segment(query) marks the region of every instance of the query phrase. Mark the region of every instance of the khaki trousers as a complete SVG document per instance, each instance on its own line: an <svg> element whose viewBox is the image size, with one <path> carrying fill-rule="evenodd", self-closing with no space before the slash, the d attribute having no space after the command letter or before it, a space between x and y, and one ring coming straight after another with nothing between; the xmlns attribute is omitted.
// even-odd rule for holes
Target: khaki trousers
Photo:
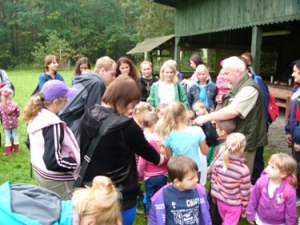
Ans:
<svg viewBox="0 0 300 225"><path fill-rule="evenodd" d="M251 176L252 175L254 166L254 162L256 153L256 148L255 150L249 151L244 151L243 155L242 153L242 158L245 158L246 160L246 164L250 171Z"/></svg>
<svg viewBox="0 0 300 225"><path fill-rule="evenodd" d="M74 181L58 181L46 179L42 177L34 171L34 175L39 185L40 186L56 193L61 196L62 200L66 200L70 199L70 194L72 190L73 184L74 186Z"/></svg>

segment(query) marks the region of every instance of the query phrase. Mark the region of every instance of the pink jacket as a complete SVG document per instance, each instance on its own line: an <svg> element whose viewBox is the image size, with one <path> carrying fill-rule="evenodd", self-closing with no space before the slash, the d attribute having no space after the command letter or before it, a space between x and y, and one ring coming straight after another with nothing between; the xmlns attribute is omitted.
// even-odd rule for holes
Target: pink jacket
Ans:
<svg viewBox="0 0 300 225"><path fill-rule="evenodd" d="M7 102L5 107L4 108L3 103L0 103L0 117L2 120L2 124L4 129L10 129L18 127L19 123L17 118L19 117L20 113L19 107L18 107L17 103L13 102Z"/></svg>
<svg viewBox="0 0 300 225"><path fill-rule="evenodd" d="M28 123L27 131L28 131L30 140L30 144L31 162L36 172L43 177L47 179L63 181L68 180L74 180L78 177L80 165L80 151L76 140L72 132L63 121L61 121L57 115L45 109L42 109L35 118ZM49 170L47 168L43 158L45 150L44 148L45 144L43 133L43 128L51 126L57 124L61 124L63 127L64 136L62 143L58 146L58 140L54 143L56 151L54 160L55 160L61 165L65 166L67 170L67 165L70 165L68 172L60 172ZM63 159L70 157L70 153L74 153L76 164L71 164ZM59 137L59 131L57 131L57 137Z"/></svg>
<svg viewBox="0 0 300 225"><path fill-rule="evenodd" d="M216 85L218 89L218 93L217 96L227 95L226 94L228 93L229 89L228 87L229 83L227 79L225 79L225 74L220 72L217 77L216 81Z"/></svg>
<svg viewBox="0 0 300 225"><path fill-rule="evenodd" d="M138 167L139 179L141 182L143 174L144 176L144 180L146 180L154 176L163 175L168 176L167 169L167 160L164 161L164 163L158 166L146 160L141 157L139 157ZM155 140L152 139L147 141L155 148L158 153L161 153L157 144Z"/></svg>

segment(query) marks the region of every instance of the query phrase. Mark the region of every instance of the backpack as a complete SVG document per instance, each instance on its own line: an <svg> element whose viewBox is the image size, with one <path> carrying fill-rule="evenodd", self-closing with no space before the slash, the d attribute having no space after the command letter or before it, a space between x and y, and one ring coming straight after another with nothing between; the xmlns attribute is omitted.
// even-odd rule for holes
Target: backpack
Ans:
<svg viewBox="0 0 300 225"><path fill-rule="evenodd" d="M270 99L268 108L269 118L271 121L272 122L276 120L276 119L279 115L279 108L276 103L276 99L274 95L270 93Z"/></svg>
<svg viewBox="0 0 300 225"><path fill-rule="evenodd" d="M10 84L11 85L9 85L11 90L13 91L13 97L15 94L15 88L12 82L9 80ZM4 70L1 70L0 73L1 83L1 87L5 86L3 79L2 72Z"/></svg>
<svg viewBox="0 0 300 225"><path fill-rule="evenodd" d="M290 189L291 185L285 184L283 192L283 198L285 204L288 197L289 197ZM260 187L260 193L262 194L264 188L266 187L267 183L267 179L262 179L260 183L259 189Z"/></svg>

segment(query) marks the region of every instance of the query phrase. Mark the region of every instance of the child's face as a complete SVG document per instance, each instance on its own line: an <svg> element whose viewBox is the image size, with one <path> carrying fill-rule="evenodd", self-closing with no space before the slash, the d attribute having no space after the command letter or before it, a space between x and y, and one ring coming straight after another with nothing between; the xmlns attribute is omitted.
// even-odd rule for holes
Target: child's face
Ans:
<svg viewBox="0 0 300 225"><path fill-rule="evenodd" d="M269 162L267 168L266 167L266 172L267 178L268 176L271 180L274 179L281 179L285 177L285 173L281 172L278 167L273 164L275 163Z"/></svg>
<svg viewBox="0 0 300 225"><path fill-rule="evenodd" d="M165 109L160 109L160 110L157 114L160 120L161 119L162 119L164 115L165 111Z"/></svg>
<svg viewBox="0 0 300 225"><path fill-rule="evenodd" d="M198 175L197 171L190 171L183 179L182 181L176 181L175 186L177 189L181 191L192 190L196 188L196 185L198 181Z"/></svg>
<svg viewBox="0 0 300 225"><path fill-rule="evenodd" d="M226 132L224 130L220 130L219 126L218 125L217 123L216 125L216 130L217 134L219 137L222 136L226 135Z"/></svg>
<svg viewBox="0 0 300 225"><path fill-rule="evenodd" d="M197 116L201 116L206 114L207 111L205 107L201 107L197 106L198 107L194 107L194 110Z"/></svg>

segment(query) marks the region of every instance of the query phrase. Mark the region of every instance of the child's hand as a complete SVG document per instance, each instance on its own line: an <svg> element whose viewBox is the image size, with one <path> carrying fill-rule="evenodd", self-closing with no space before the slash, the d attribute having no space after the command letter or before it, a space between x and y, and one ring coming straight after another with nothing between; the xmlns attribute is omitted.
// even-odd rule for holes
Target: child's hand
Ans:
<svg viewBox="0 0 300 225"><path fill-rule="evenodd" d="M246 218L246 212L242 212L241 216L242 218Z"/></svg>
<svg viewBox="0 0 300 225"><path fill-rule="evenodd" d="M300 151L300 144L294 143L294 150L298 152Z"/></svg>
<svg viewBox="0 0 300 225"><path fill-rule="evenodd" d="M69 152L69 157L71 157L75 159L76 159L76 158L73 152Z"/></svg>
<svg viewBox="0 0 300 225"><path fill-rule="evenodd" d="M207 179L209 179L210 180L212 176L212 174L210 173L207 174Z"/></svg>
<svg viewBox="0 0 300 225"><path fill-rule="evenodd" d="M216 203L216 199L212 197L212 201L215 205Z"/></svg>

